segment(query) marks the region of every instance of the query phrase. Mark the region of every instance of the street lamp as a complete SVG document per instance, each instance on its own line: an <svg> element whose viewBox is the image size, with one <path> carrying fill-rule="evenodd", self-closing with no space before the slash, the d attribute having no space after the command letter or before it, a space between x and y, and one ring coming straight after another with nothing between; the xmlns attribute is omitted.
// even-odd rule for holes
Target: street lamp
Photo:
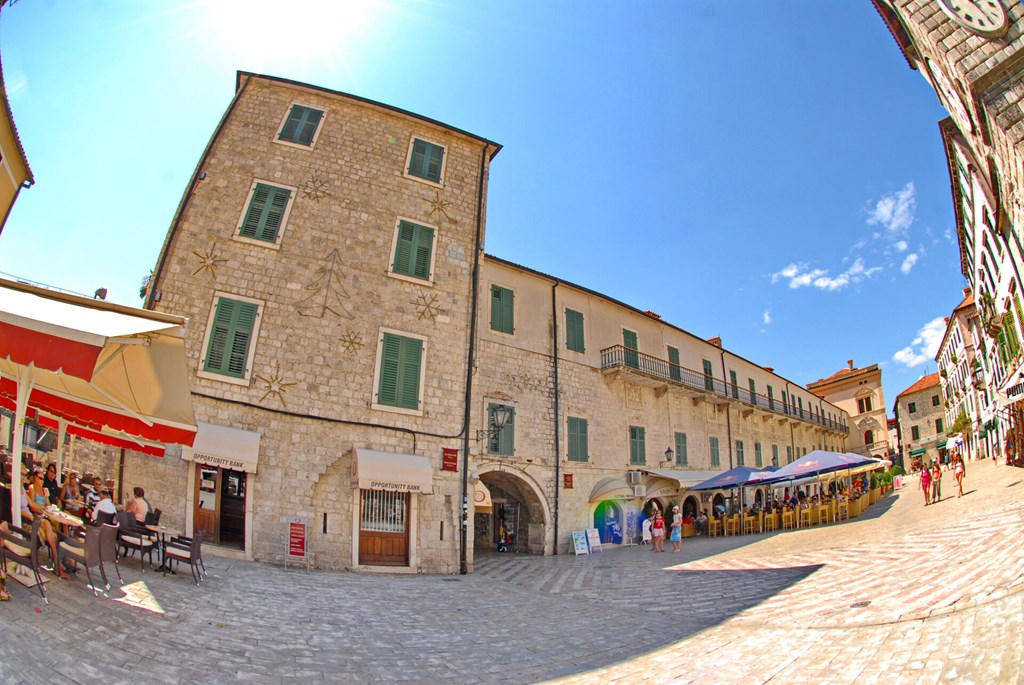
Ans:
<svg viewBox="0 0 1024 685"><path fill-rule="evenodd" d="M666 461L671 463L673 460L674 453L671 447L670 447L668 448L667 448L664 454L665 458Z"/></svg>
<svg viewBox="0 0 1024 685"><path fill-rule="evenodd" d="M976 388L980 389L984 389L984 379L982 366L978 360L976 359L974 363L972 374L973 383Z"/></svg>
<svg viewBox="0 0 1024 685"><path fill-rule="evenodd" d="M511 407L499 405L494 407L491 413L491 418L493 425L489 428L481 429L477 430L477 440L496 438L506 426L512 415L513 411Z"/></svg>

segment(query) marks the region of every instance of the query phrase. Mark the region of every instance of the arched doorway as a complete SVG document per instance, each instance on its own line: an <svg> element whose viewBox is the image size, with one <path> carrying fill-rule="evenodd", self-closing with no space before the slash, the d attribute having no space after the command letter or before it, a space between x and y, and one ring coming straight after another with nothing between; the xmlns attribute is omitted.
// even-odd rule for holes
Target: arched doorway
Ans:
<svg viewBox="0 0 1024 685"><path fill-rule="evenodd" d="M696 518L698 512L699 506L697 498L691 495L686 497L683 503L682 510L684 517Z"/></svg>
<svg viewBox="0 0 1024 685"><path fill-rule="evenodd" d="M594 512L594 526L597 530L602 544L621 544L623 540L623 533L625 526L624 510L621 504L615 500L605 500L598 503Z"/></svg>
<svg viewBox="0 0 1024 685"><path fill-rule="evenodd" d="M720 493L716 493L713 497L712 502L712 511L715 516L719 516L723 512L725 512L725 500L724 496Z"/></svg>
<svg viewBox="0 0 1024 685"><path fill-rule="evenodd" d="M480 473L480 479L491 496L489 506L474 508L474 552L510 552L536 554L544 554L547 519L544 506L534 488L520 475L512 471L498 470Z"/></svg>

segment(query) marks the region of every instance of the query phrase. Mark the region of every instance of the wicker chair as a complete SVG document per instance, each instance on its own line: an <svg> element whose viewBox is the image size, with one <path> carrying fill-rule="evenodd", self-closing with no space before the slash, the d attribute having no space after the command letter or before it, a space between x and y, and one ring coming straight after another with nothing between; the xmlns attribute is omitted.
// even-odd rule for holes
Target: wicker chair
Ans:
<svg viewBox="0 0 1024 685"><path fill-rule="evenodd" d="M118 525L105 524L101 526L100 549L101 566L107 562L113 562L120 584L124 586L124 581L120 571L117 550L119 529ZM109 590L110 586L108 581L105 586Z"/></svg>
<svg viewBox="0 0 1024 685"><path fill-rule="evenodd" d="M41 565L39 559L39 529L44 517L38 516L33 521L30 534L20 529L12 527L8 532L0 531L0 562L4 571L8 576L8 560L32 570L35 578L36 584L44 603L48 604L43 580L41 574Z"/></svg>
<svg viewBox="0 0 1024 685"><path fill-rule="evenodd" d="M68 559L74 560L79 568L85 568L89 586L93 592L95 598L101 590L91 578L91 568L98 566L99 568L104 587L109 590L109 585L102 562L101 545L102 528L98 526L87 526L83 540L70 536L63 536L58 548L58 554L61 560Z"/></svg>
<svg viewBox="0 0 1024 685"><path fill-rule="evenodd" d="M128 556L129 552L140 551L140 563L143 557L148 555L151 566L153 562L153 553L156 543L154 535L146 529L137 525L134 514L130 512L119 512L117 518L119 530L117 546L124 550L123 556ZM145 564L141 563L143 573L145 572Z"/></svg>
<svg viewBox="0 0 1024 685"><path fill-rule="evenodd" d="M173 540L166 545L164 551L164 561L166 566L171 562L179 563L184 562L189 563L195 584L199 586L206 573L205 566L202 561L201 548L203 534L197 531L187 546L178 539Z"/></svg>

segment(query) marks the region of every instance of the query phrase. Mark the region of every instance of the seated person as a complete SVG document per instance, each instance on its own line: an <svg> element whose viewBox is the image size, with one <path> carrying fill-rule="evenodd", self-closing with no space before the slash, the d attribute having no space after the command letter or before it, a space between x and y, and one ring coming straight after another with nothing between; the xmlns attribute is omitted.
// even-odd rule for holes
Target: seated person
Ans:
<svg viewBox="0 0 1024 685"><path fill-rule="evenodd" d="M57 544L58 540L56 531L50 522L44 515L45 509L48 505L48 494L43 486L44 475L42 471L37 469L31 475L22 500L22 518L32 522L38 517L43 517L39 528L39 537L50 549L52 561L57 562Z"/></svg>
<svg viewBox="0 0 1024 685"><path fill-rule="evenodd" d="M44 476L43 486L47 492L49 503L59 507L62 507L61 493L61 489L57 475L57 468L55 463L51 462L47 467Z"/></svg>
<svg viewBox="0 0 1024 685"><path fill-rule="evenodd" d="M90 483L86 484L88 487L85 499L86 501L86 506L90 509L96 505L100 499L100 492L103 490L102 479L97 476L94 476Z"/></svg>
<svg viewBox="0 0 1024 685"><path fill-rule="evenodd" d="M100 491L100 499L96 505L92 509L91 519L93 523L97 523L101 514L110 514L109 520L112 521L116 518L117 510L111 498L112 494L110 489L103 487Z"/></svg>
<svg viewBox="0 0 1024 685"><path fill-rule="evenodd" d="M133 488L134 498L129 501L125 507L125 511L134 513L136 522L141 526L145 524L146 516L152 509L145 497L145 493L143 488L137 486Z"/></svg>
<svg viewBox="0 0 1024 685"><path fill-rule="evenodd" d="M708 518L703 510L699 512L695 522L696 527L696 531L698 535L702 534L706 534L707 530L707 524Z"/></svg>
<svg viewBox="0 0 1024 685"><path fill-rule="evenodd" d="M64 509L70 513L78 515L84 507L84 503L82 494L79 488L78 477L78 473L73 470L70 471L61 491L61 500L63 501Z"/></svg>

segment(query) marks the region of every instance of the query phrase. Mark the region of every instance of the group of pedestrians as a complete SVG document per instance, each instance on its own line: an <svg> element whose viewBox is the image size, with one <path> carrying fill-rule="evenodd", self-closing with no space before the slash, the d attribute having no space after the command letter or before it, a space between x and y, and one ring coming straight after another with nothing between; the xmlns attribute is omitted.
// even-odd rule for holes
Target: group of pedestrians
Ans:
<svg viewBox="0 0 1024 685"><path fill-rule="evenodd" d="M930 466L922 468L920 472L920 483L925 499L925 506L937 503L942 499L941 489L943 465L935 459ZM963 481L965 474L965 467L962 455L953 455L950 463L958 489L958 498L963 496Z"/></svg>
<svg viewBox="0 0 1024 685"><path fill-rule="evenodd" d="M654 552L664 552L664 540L666 536L666 521L659 508L655 506L652 510L650 516L644 520L642 539L645 544L650 540ZM669 537L673 547L673 552L681 552L682 528L683 516L678 505L673 506Z"/></svg>

